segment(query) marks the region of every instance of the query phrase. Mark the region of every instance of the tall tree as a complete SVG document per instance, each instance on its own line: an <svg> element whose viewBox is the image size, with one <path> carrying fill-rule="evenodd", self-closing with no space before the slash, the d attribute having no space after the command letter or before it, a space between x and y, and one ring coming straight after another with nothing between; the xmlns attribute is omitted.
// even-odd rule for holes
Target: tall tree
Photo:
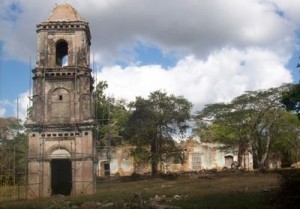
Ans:
<svg viewBox="0 0 300 209"><path fill-rule="evenodd" d="M286 140L286 126L293 127L293 129L288 129L295 134L289 134L291 140L297 140L296 136L300 133L294 120L285 120L286 114L287 114L282 107L281 101L282 93L286 90L286 86L282 86L277 88L271 88L267 90L253 91L249 91L242 95L237 97L227 104L216 104L208 105L201 111L197 113L196 119L198 126L198 133L210 133L211 138L215 140L224 143L228 148L238 149L239 156L246 150L251 152L256 160L257 166L262 169L265 165L265 162L277 143ZM205 119L210 119L210 123L206 123L205 124ZM296 117L293 115L289 115L289 117Z"/></svg>
<svg viewBox="0 0 300 209"><path fill-rule="evenodd" d="M290 84L286 86L288 87L287 89L283 94L282 100L281 101L285 106L288 111L295 112L298 116L299 121L300 119L300 83L298 84Z"/></svg>
<svg viewBox="0 0 300 209"><path fill-rule="evenodd" d="M238 166L240 166L242 162L242 157L244 153L251 150L251 146L249 134L249 115L250 111L246 109L246 104L237 99L228 104L220 103L207 105L202 111L198 112L195 118L197 123L196 129L195 130L199 135L203 141L218 142L223 143L222 150L232 151L237 149L238 161Z"/></svg>
<svg viewBox="0 0 300 209"><path fill-rule="evenodd" d="M135 109L129 117L128 123L129 129L128 136L137 148L136 153L141 153L137 150L142 150L145 152L143 156L148 156L147 160L151 161L152 175L158 175L158 164L167 158L174 156L178 151L174 142L174 138L184 134L189 127L188 122L190 118L190 112L193 105L187 100L180 96L169 95L165 92L160 91L151 92L147 100L140 97L137 97L135 102L131 104L131 108ZM147 147L151 147L148 153L146 153Z"/></svg>
<svg viewBox="0 0 300 209"><path fill-rule="evenodd" d="M282 165L283 167L287 167L291 166L292 163L300 161L300 121L294 114L287 112L283 112L282 116L280 120L280 124L276 124L276 127L274 127L274 131L278 139L279 140L275 140L273 150L273 155L279 156L282 160Z"/></svg>
<svg viewBox="0 0 300 209"><path fill-rule="evenodd" d="M300 119L300 79L298 84L288 84L287 86L289 87L284 93L281 101L285 106L288 111L295 112L298 116L299 121ZM300 63L298 63L296 67L299 68L300 68Z"/></svg>
<svg viewBox="0 0 300 209"><path fill-rule="evenodd" d="M97 126L96 128L97 132L98 146L105 146L116 145L122 143L126 131L125 129L129 112L126 108L126 101L121 99L117 100L112 97L107 97L104 92L108 85L106 81L102 81L98 83L94 92L95 114L96 121Z"/></svg>
<svg viewBox="0 0 300 209"><path fill-rule="evenodd" d="M21 178L25 176L25 171L27 164L26 165L27 155L27 135L19 132L23 127L18 119L14 118L0 118L0 137L1 141L0 148L0 178L1 184L10 184L17 183Z"/></svg>
<svg viewBox="0 0 300 209"><path fill-rule="evenodd" d="M14 132L23 128L21 124L21 121L16 118L12 117L8 118L0 118L0 139L4 140L4 141L12 138L14 134Z"/></svg>

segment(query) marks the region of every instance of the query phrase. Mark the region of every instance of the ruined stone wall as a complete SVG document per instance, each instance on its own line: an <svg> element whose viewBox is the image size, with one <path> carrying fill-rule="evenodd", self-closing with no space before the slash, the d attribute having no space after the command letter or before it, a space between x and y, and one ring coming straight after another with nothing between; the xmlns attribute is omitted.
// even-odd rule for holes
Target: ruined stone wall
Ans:
<svg viewBox="0 0 300 209"><path fill-rule="evenodd" d="M28 176L29 180L28 191L28 197L30 198L51 196L51 174L50 163L52 159L69 159L72 163L72 181L73 183L72 194L89 194L94 192L94 161L93 156L95 156L94 143L91 130L86 130L81 132L55 132L57 131L38 133L40 132L32 132L29 136L29 162L28 167L29 171Z"/></svg>
<svg viewBox="0 0 300 209"><path fill-rule="evenodd" d="M129 146L124 146L120 147L114 147L103 149L98 151L98 159L97 176L105 176L105 164L109 164L109 174L112 175L128 176L133 174L134 173L138 173L138 168L134 164L134 160L132 156L130 154L133 147Z"/></svg>
<svg viewBox="0 0 300 209"><path fill-rule="evenodd" d="M70 23L66 22L59 22L53 23L45 22L37 26L38 37L37 40L38 47L37 50L37 67L51 68L60 67L56 63L56 43L61 40L67 41L68 45L68 66L74 66L89 67L90 63L90 47L88 27L87 23L79 21Z"/></svg>
<svg viewBox="0 0 300 209"><path fill-rule="evenodd" d="M33 76L33 91L32 100L33 102L32 113L26 123L29 135L28 184L28 198L43 197L48 197L62 191L69 194L90 194L95 192L95 143L93 135L94 126L92 101L93 83L90 66L90 53L91 37L88 23L83 20L75 9L70 5L65 3L56 6L51 13L47 21L37 25L37 60L36 67L32 70ZM66 184L70 189L67 191L59 190ZM59 174L66 171L68 174L64 176ZM65 180L59 182L60 177Z"/></svg>
<svg viewBox="0 0 300 209"><path fill-rule="evenodd" d="M222 170L226 165L226 156L232 156L233 161L237 161L237 155L234 153L224 152L218 149L220 145L216 144L206 143L200 143L193 141L189 141L183 146L181 145L184 151L184 160L182 164L180 163L175 164L171 161L167 162L162 162L159 167L163 173L172 172L184 172L197 171L205 169L213 169ZM134 163L132 156L130 156L130 150L135 147L128 147L115 147L111 148L110 161L107 157L107 153L104 149L98 153L98 157L99 161L97 171L97 176L105 176L104 163L110 163L110 175L116 175L127 176L136 173L141 174L145 173L149 173L151 170L150 164L137 166ZM247 170L253 170L253 163L252 156L249 152L243 156L242 166ZM230 168L231 166L226 168Z"/></svg>

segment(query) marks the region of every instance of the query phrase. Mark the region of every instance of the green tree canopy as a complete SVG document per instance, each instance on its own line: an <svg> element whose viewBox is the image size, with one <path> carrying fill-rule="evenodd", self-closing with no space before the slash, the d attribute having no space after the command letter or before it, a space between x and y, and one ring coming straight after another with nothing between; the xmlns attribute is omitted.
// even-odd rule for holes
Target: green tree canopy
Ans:
<svg viewBox="0 0 300 209"><path fill-rule="evenodd" d="M19 132L23 127L18 119L14 118L0 118L0 140L1 138L0 145L0 184L12 184L20 181L21 180L26 180L21 178L25 176L25 172L27 165L27 134Z"/></svg>
<svg viewBox="0 0 300 209"><path fill-rule="evenodd" d="M178 152L173 139L176 137L183 136L189 127L188 122L191 116L190 113L192 105L188 100L180 96L169 95L165 92L159 91L151 92L147 100L141 97L137 97L135 102L130 105L133 111L129 117L128 124L128 134L127 136L136 147L137 145L137 150L132 153L140 154L142 149L144 153L143 157L148 156L144 161L150 161L153 175L158 175L158 164L168 158L175 157ZM150 150L147 149L148 146Z"/></svg>
<svg viewBox="0 0 300 209"><path fill-rule="evenodd" d="M282 100L281 101L285 106L288 111L295 112L298 116L299 121L300 119L300 84L290 84L289 83L288 88L283 94Z"/></svg>
<svg viewBox="0 0 300 209"><path fill-rule="evenodd" d="M9 139L9 138L13 137L14 132L16 132L18 130L23 129L23 126L21 125L21 121L16 118L12 117L8 118L0 118L0 139L5 140Z"/></svg>
<svg viewBox="0 0 300 209"><path fill-rule="evenodd" d="M242 95L235 98L229 103L220 103L207 105L203 110L197 113L196 117L197 126L196 131L201 136L207 136L213 141L217 141L223 143L226 148L237 149L239 158L246 151L248 151L252 153L258 167L264 168L265 162L268 158L269 154L276 148L275 144L284 146L288 136L290 141L295 141L298 139L299 131L298 124L295 124L295 120L291 119L287 120L288 117L292 118L297 116L288 113L284 110L281 103L282 93L286 91L286 86L282 86L277 88L271 88L267 90L253 91L249 91ZM287 129L290 132L287 135ZM289 130L285 127L290 127Z"/></svg>
<svg viewBox="0 0 300 209"><path fill-rule="evenodd" d="M106 81L100 81L96 87L94 93L95 113L96 125L97 123L96 132L98 141L97 142L98 146L113 146L122 143L126 132L127 119L130 112L126 109L126 104L125 100L120 99L119 101L112 97L107 97L104 92L108 85Z"/></svg>

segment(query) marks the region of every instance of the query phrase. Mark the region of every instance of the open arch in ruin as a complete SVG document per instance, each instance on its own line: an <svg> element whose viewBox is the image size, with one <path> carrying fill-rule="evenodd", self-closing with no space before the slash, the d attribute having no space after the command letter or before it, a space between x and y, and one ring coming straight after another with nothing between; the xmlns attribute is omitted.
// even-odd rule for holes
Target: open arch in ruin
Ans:
<svg viewBox="0 0 300 209"><path fill-rule="evenodd" d="M71 157L70 153L67 150L63 149L56 149L51 155L51 159L50 163L51 169L51 187L52 195L59 195L57 194L66 195L70 195L72 190L72 165L70 157Z"/></svg>

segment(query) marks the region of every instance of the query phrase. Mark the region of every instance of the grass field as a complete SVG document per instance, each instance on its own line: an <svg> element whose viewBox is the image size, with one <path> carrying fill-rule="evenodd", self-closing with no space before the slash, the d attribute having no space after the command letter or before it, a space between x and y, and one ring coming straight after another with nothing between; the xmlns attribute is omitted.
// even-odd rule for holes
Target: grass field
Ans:
<svg viewBox="0 0 300 209"><path fill-rule="evenodd" d="M71 197L56 197L31 200L0 202L0 208L23 209L32 209L81 208L86 209L101 208L115 208L155 208L153 205L145 204L141 207L130 204L136 193L141 194L143 202L148 202L153 199L161 205L170 205L165 208L175 208L179 208L212 209L260 209L271 208L270 203L272 195L279 189L279 180L278 175L271 173L262 173L219 173L204 177L194 174L180 176L173 178L163 178L133 179L129 178L111 179L103 180L97 184L97 193L94 195L90 195Z"/></svg>

